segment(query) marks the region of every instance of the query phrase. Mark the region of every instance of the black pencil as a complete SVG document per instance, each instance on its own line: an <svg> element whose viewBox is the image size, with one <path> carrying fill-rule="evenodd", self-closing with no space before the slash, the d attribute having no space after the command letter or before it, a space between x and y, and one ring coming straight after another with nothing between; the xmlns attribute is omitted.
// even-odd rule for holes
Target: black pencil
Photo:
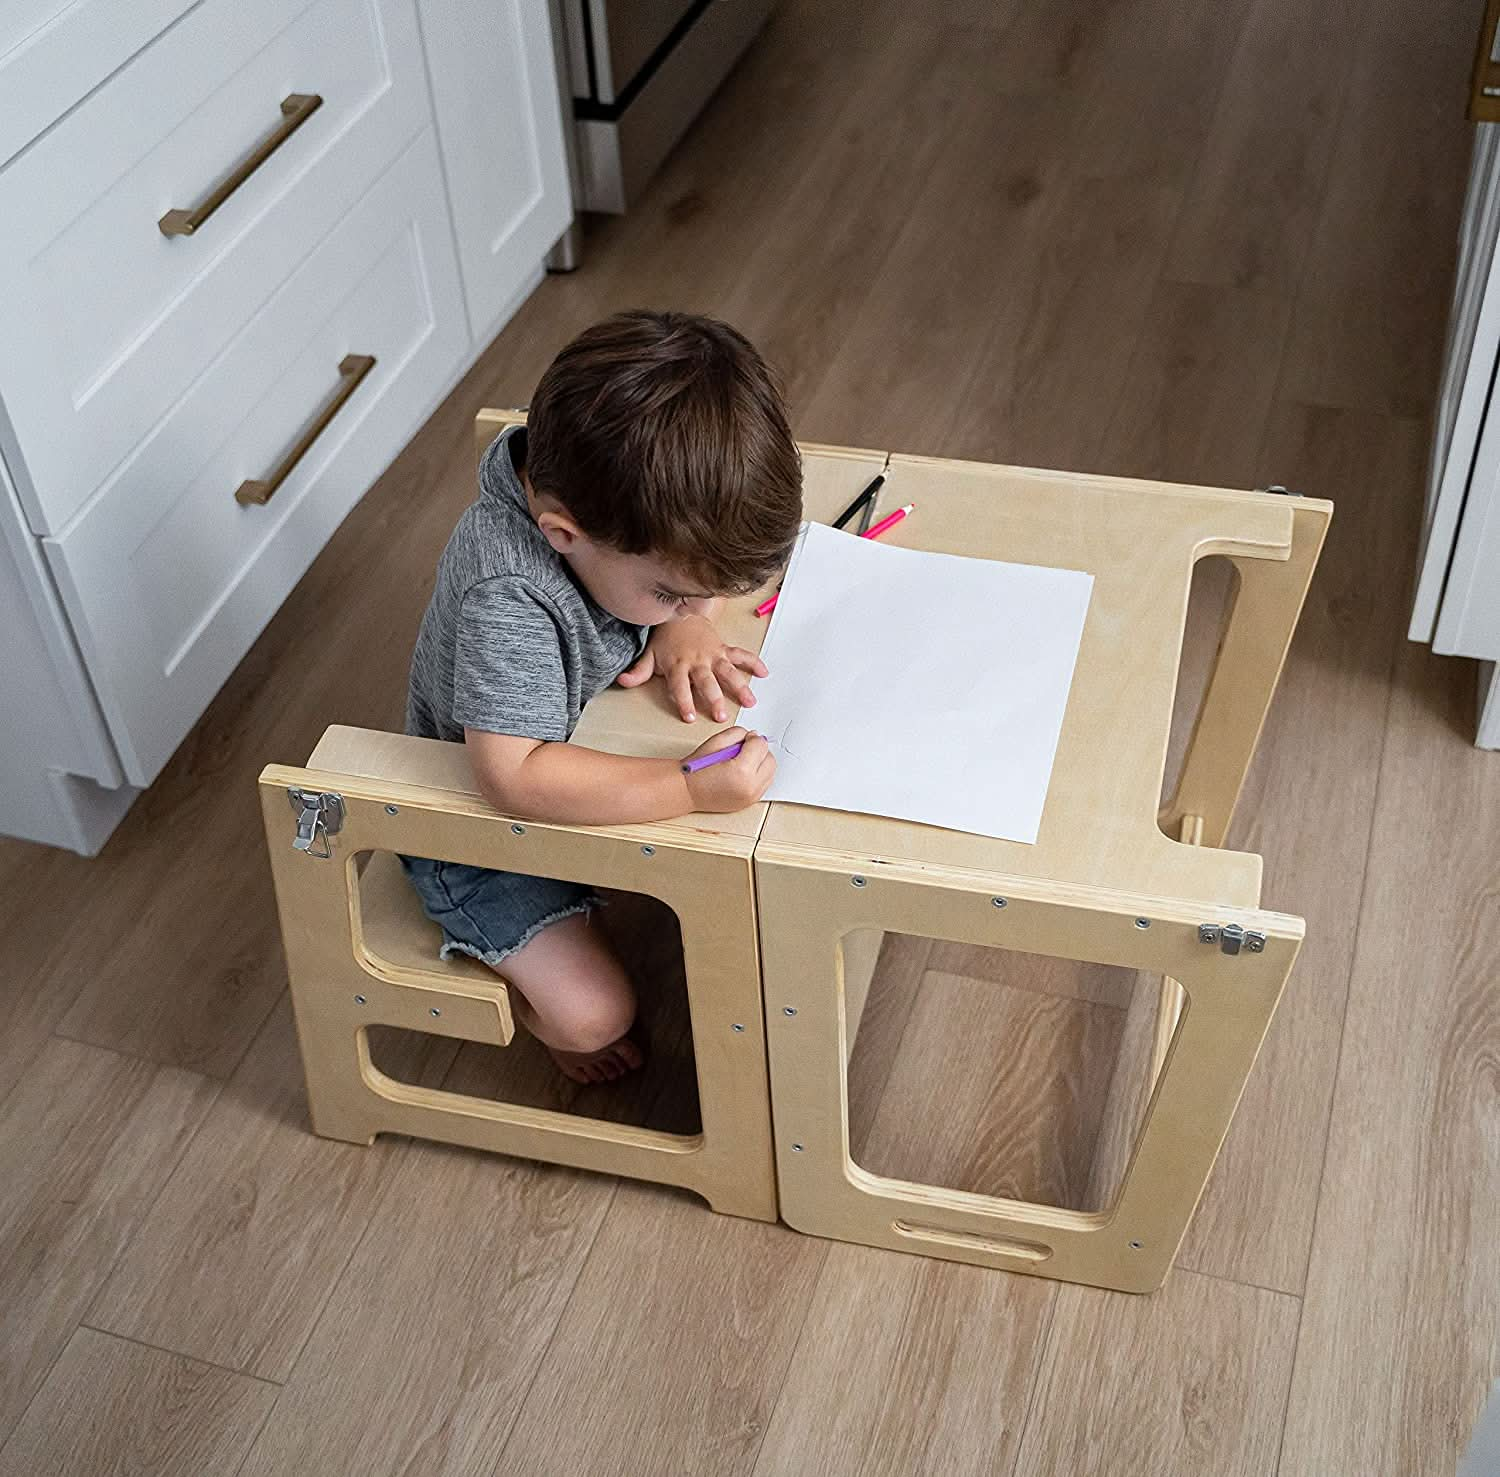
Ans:
<svg viewBox="0 0 1500 1477"><path fill-rule="evenodd" d="M884 473L876 475L864 489L834 521L832 525L835 529L842 529L867 503L871 501L884 482Z"/></svg>

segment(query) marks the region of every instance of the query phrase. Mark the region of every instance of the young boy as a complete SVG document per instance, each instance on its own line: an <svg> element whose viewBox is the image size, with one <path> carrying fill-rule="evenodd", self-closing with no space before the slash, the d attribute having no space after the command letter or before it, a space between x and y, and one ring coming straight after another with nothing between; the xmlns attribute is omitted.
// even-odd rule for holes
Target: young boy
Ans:
<svg viewBox="0 0 1500 1477"><path fill-rule="evenodd" d="M663 677L685 722L695 720L694 702L723 722L729 701L753 707L749 678L768 674L753 653L724 645L711 623L724 595L754 590L785 562L801 520L801 467L782 402L767 366L744 337L721 322L682 314L637 311L616 315L587 330L561 351L536 387L527 426L503 433L481 459L479 499L462 515L444 552L413 656L406 725L410 734L465 742L481 792L501 812L562 824L646 823L696 811L736 811L760 799L775 765L764 739L732 728L700 746L704 753L744 739L740 756L686 776L679 761L620 757L567 744L585 703L616 680L629 687ZM601 899L577 884L419 858L402 858L429 916L443 928L442 954L465 951L503 974L515 992L515 1013L574 1081L611 1081L642 1062L629 1033L637 1006L625 969L588 917Z"/></svg>

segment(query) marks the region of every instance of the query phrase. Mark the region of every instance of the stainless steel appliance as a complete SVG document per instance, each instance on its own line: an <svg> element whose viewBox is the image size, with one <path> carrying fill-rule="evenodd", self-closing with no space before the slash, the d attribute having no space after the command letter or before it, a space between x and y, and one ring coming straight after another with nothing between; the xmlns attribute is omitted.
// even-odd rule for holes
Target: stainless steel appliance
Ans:
<svg viewBox="0 0 1500 1477"><path fill-rule="evenodd" d="M576 133L580 204L586 210L623 213L728 73L768 17L775 0L561 0Z"/></svg>

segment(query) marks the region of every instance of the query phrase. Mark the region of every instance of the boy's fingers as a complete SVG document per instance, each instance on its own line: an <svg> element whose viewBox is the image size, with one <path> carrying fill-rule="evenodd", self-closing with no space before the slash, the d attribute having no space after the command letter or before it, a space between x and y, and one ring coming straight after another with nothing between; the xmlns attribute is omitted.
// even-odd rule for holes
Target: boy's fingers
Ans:
<svg viewBox="0 0 1500 1477"><path fill-rule="evenodd" d="M753 706L755 701L750 688L748 679L736 668L724 658L716 668L721 689L744 707Z"/></svg>
<svg viewBox="0 0 1500 1477"><path fill-rule="evenodd" d="M712 714L716 721L724 721L727 717L727 709L725 705L723 693L710 668L705 666L695 669L693 673L693 685L697 690L704 708Z"/></svg>
<svg viewBox="0 0 1500 1477"><path fill-rule="evenodd" d="M757 655L743 648L732 647L726 649L726 656L735 666L756 676L767 677L769 672L765 665Z"/></svg>
<svg viewBox="0 0 1500 1477"><path fill-rule="evenodd" d="M695 718L690 675L686 668L678 668L668 676L668 690L684 722L692 722Z"/></svg>
<svg viewBox="0 0 1500 1477"><path fill-rule="evenodd" d="M633 687L648 681L655 672L655 657L653 652L648 649L637 661L617 678L618 684L624 687Z"/></svg>

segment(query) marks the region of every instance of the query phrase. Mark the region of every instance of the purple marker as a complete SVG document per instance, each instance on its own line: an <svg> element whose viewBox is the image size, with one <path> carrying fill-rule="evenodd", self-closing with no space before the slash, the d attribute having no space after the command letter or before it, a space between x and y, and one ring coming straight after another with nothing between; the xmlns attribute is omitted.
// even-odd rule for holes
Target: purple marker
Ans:
<svg viewBox="0 0 1500 1477"><path fill-rule="evenodd" d="M744 742L738 742L714 752L683 762L681 766L682 772L690 774L710 766L733 759L740 754Z"/></svg>

